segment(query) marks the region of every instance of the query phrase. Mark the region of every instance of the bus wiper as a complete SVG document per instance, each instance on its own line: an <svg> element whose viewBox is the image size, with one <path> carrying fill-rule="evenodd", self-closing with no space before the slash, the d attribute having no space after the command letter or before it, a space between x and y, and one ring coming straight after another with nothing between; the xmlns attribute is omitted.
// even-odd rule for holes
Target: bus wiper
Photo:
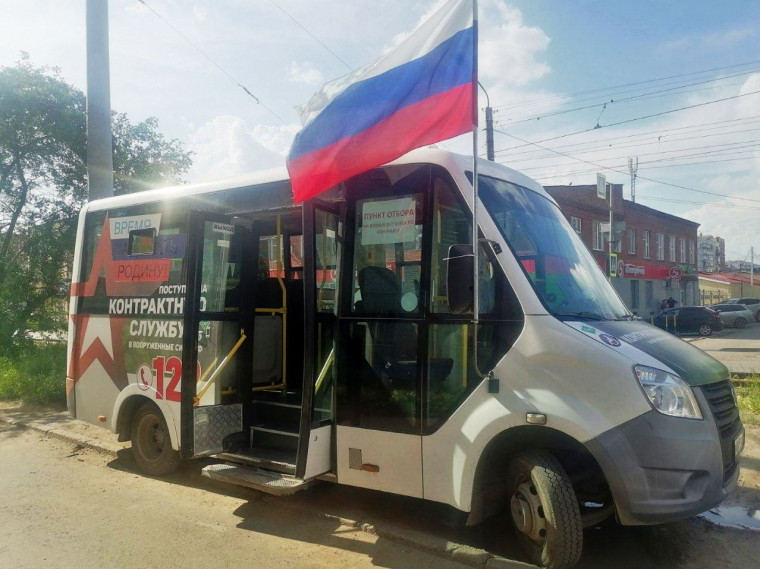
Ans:
<svg viewBox="0 0 760 569"><path fill-rule="evenodd" d="M596 313L587 311L578 311L576 312L555 312L554 315L560 317L572 317L585 319L592 320L608 320L605 317Z"/></svg>
<svg viewBox="0 0 760 569"><path fill-rule="evenodd" d="M629 321L634 320L634 316L632 315L625 315L614 318L617 321Z"/></svg>

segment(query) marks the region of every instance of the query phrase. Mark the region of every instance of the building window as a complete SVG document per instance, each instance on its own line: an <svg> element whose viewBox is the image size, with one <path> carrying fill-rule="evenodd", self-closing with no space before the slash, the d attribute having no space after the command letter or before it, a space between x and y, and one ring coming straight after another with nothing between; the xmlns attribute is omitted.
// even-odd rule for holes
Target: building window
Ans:
<svg viewBox="0 0 760 569"><path fill-rule="evenodd" d="M604 250L603 235L602 231L601 222L594 220L592 223L592 246L593 250L602 251Z"/></svg>
<svg viewBox="0 0 760 569"><path fill-rule="evenodd" d="M695 243L692 239L689 242L689 264L695 264Z"/></svg>
<svg viewBox="0 0 760 569"><path fill-rule="evenodd" d="M630 305L631 310L637 310L639 306L639 280L630 280L631 292L631 307Z"/></svg>
<svg viewBox="0 0 760 569"><path fill-rule="evenodd" d="M643 245L644 247L643 256L648 259L651 258L650 249L650 230L643 230Z"/></svg>
<svg viewBox="0 0 760 569"><path fill-rule="evenodd" d="M636 254L636 229L627 229L628 241L628 254Z"/></svg>
<svg viewBox="0 0 760 569"><path fill-rule="evenodd" d="M657 248L656 255L656 259L661 261L665 259L664 246L664 234L660 233L656 233L656 244Z"/></svg>
<svg viewBox="0 0 760 569"><path fill-rule="evenodd" d="M686 242L685 238L680 238L679 243L680 263L685 264L686 262Z"/></svg>
<svg viewBox="0 0 760 569"><path fill-rule="evenodd" d="M669 235L669 258L670 262L675 262L676 260L676 255L675 236L671 235Z"/></svg>
<svg viewBox="0 0 760 569"><path fill-rule="evenodd" d="M582 219L578 217L572 216L570 216L570 223L574 230L578 235L582 237Z"/></svg>
<svg viewBox="0 0 760 569"><path fill-rule="evenodd" d="M622 249L622 232L618 234L617 239L618 240L614 241L612 247L615 253L620 253ZM614 240L614 235L613 238Z"/></svg>
<svg viewBox="0 0 760 569"><path fill-rule="evenodd" d="M653 307L654 299L654 292L653 281L645 281L645 299L646 307L651 311Z"/></svg>

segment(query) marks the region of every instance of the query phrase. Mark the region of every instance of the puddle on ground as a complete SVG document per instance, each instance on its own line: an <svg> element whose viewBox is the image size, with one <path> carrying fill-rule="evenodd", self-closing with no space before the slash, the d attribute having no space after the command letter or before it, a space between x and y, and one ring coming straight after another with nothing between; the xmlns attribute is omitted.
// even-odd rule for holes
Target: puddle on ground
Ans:
<svg viewBox="0 0 760 569"><path fill-rule="evenodd" d="M735 506L730 506L726 507L718 507L703 513L698 516L716 525L732 528L760 531L760 510L755 509L751 509Z"/></svg>

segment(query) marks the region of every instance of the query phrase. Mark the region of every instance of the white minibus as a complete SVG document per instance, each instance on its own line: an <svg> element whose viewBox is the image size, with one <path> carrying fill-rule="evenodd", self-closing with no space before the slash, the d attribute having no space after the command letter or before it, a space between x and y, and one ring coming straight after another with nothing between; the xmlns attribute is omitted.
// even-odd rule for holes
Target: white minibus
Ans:
<svg viewBox="0 0 760 569"><path fill-rule="evenodd" d="M623 525L655 524L688 517L716 506L737 483L744 434L727 368L698 349L631 315L551 197L533 179L493 162L479 161L478 319L473 316L472 159L429 147L356 177L303 204L294 205L286 170L275 170L218 183L187 185L88 202L81 212L73 271L66 386L69 409L73 417L109 428L131 444L138 467L150 475L167 474L186 458L215 456L203 475L277 494L291 494L318 479L444 503L468 514L473 525L501 511L508 512L531 560L546 567L569 567L580 558L583 529L612 516Z"/></svg>

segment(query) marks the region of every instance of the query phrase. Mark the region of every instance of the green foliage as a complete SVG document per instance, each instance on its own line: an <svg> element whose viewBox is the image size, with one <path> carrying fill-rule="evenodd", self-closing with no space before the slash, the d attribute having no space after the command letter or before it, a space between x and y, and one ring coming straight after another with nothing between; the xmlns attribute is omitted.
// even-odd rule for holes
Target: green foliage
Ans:
<svg viewBox="0 0 760 569"><path fill-rule="evenodd" d="M0 399L19 399L27 403L50 404L65 404L65 372L66 346L62 344L52 344L39 346L26 346L21 349L14 350L11 355L0 357Z"/></svg>
<svg viewBox="0 0 760 569"><path fill-rule="evenodd" d="M87 195L86 149L86 99L81 91L63 81L57 70L32 65L27 55L22 54L21 60L13 67L0 68L0 322L0 354L24 343L26 330L62 330L65 326L68 294L78 211L85 202ZM113 113L115 193L126 193L179 182L192 163L190 155L177 140L166 140L158 131L158 121L153 117L135 125L123 114Z"/></svg>
<svg viewBox="0 0 760 569"><path fill-rule="evenodd" d="M737 398L743 422L746 424L760 425L760 376L754 376L754 377L743 379L740 384L736 385Z"/></svg>

